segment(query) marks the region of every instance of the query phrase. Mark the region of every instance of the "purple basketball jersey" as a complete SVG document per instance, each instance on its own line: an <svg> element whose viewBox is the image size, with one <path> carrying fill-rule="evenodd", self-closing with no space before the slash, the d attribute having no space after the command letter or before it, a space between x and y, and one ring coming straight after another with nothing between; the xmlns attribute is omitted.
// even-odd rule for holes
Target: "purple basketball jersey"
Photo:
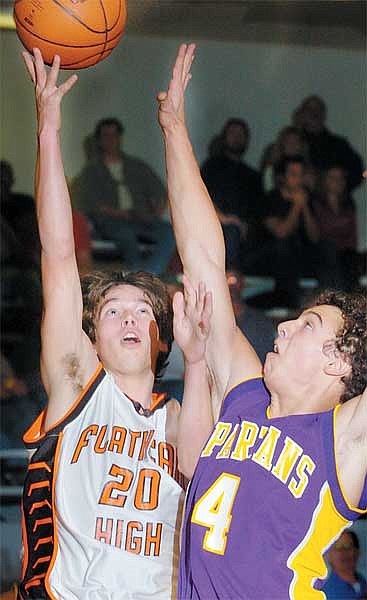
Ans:
<svg viewBox="0 0 367 600"><path fill-rule="evenodd" d="M334 422L337 409L322 413L269 418L267 410L270 398L261 378L256 378L242 383L231 390L225 399L221 416L203 450L188 492L182 542L178 597L182 600L192 599L209 600L283 600L287 598L301 600L322 599L326 596L318 589L326 576L327 570L323 555L339 534L364 512L361 508L348 506L339 485L334 450Z"/></svg>

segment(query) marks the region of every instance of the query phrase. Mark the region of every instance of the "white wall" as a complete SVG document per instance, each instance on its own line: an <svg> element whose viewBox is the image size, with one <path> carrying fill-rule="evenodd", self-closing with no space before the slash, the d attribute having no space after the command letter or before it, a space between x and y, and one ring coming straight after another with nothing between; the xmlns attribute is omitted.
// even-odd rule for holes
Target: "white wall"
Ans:
<svg viewBox="0 0 367 600"><path fill-rule="evenodd" d="M187 104L188 121L195 150L200 161L204 159L208 142L213 134L218 131L229 116L237 116L247 119L251 128L253 139L246 159L256 167L264 146L273 140L280 128L288 124L293 110L305 96L314 93L324 97L329 109L328 123L331 130L347 137L361 154L366 157L366 133L365 56L363 52L284 45L226 43L199 40ZM183 40L127 36L108 58L95 67L79 71L80 80L64 103L63 149L66 173L70 177L74 176L83 164L82 139L92 131L98 118L114 115L122 119L126 127L125 150L148 161L164 178L164 158L161 136L156 117L156 93L166 86L178 43ZM1 156L11 161L16 169L17 190L30 192L33 187L33 170L35 158L35 117L32 87L25 73L20 57L21 45L13 31L1 33L1 107ZM362 217L366 186L362 186L355 195L360 207L361 247L367 247L367 237Z"/></svg>

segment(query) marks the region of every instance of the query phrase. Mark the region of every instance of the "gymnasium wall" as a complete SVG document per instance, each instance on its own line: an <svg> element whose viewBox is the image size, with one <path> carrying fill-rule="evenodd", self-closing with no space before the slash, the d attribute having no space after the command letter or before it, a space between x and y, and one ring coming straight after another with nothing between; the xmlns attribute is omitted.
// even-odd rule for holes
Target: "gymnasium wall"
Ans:
<svg viewBox="0 0 367 600"><path fill-rule="evenodd" d="M247 160L256 167L264 147L273 140L280 128L289 123L293 110L306 95L315 94L322 96L329 107L328 122L330 130L348 137L356 149L366 158L366 64L364 52L335 49L282 45L228 43L196 40L198 45L192 80L187 97L187 115L193 143L199 162L205 158L207 145L212 135L219 130L228 116L240 116L248 121L253 134ZM64 102L62 144L67 177L74 177L84 162L82 139L93 130L96 120L105 116L115 115L122 119L126 128L124 144L126 151L145 159L164 177L164 157L160 131L157 123L155 94L167 85L170 69L180 40L131 36L127 35L110 57L95 67L79 72L80 81ZM13 163L16 174L16 190L32 193L35 156L35 115L32 87L23 67L20 54L21 46L14 31L1 31L1 156ZM366 185L362 184L355 196L359 208L360 248L367 249L366 214Z"/></svg>

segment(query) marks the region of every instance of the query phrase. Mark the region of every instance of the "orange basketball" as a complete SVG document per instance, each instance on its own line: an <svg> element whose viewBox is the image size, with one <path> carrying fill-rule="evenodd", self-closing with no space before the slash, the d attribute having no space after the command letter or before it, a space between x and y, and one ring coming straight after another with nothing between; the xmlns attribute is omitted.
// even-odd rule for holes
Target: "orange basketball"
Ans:
<svg viewBox="0 0 367 600"><path fill-rule="evenodd" d="M55 54L60 55L62 69L79 69L91 66L106 58L116 46L123 35L126 22L126 4L124 0L15 0L14 7L14 17L19 38L28 51L32 51L35 46L41 50L45 63L51 64Z"/></svg>

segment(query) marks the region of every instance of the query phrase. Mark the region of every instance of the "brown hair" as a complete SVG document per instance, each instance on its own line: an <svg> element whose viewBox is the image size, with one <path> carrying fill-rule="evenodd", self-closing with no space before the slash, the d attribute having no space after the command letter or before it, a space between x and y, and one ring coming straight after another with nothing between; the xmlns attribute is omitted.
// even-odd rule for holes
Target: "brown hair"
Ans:
<svg viewBox="0 0 367 600"><path fill-rule="evenodd" d="M109 290L119 285L131 285L142 290L152 306L154 316L158 326L160 339L167 344L167 352L160 352L158 356L155 371L155 376L158 380L167 364L167 359L171 349L173 338L173 313L171 300L166 285L156 276L147 272L110 272L106 273L97 271L83 277L82 281L83 303L83 328L93 344L95 340L95 324L101 302Z"/></svg>
<svg viewBox="0 0 367 600"><path fill-rule="evenodd" d="M335 306L340 309L344 320L343 326L337 334L336 339L337 348L348 361L351 366L351 374L342 379L345 388L341 398L342 403L362 393L367 384L367 298L365 294L359 293L345 293L340 291L326 290L319 295L313 302L313 306L322 305L330 305Z"/></svg>

